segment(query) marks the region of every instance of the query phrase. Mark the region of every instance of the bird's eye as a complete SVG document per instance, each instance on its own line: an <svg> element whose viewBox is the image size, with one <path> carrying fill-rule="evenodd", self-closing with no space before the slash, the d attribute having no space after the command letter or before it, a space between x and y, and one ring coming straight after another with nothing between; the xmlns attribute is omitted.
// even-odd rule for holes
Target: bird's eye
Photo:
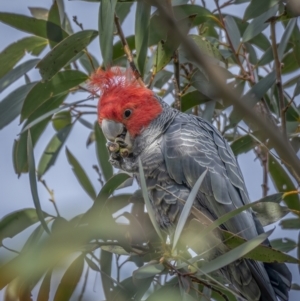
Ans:
<svg viewBox="0 0 300 301"><path fill-rule="evenodd" d="M128 109L127 108L124 112L124 116L125 118L129 118L131 116L132 110Z"/></svg>

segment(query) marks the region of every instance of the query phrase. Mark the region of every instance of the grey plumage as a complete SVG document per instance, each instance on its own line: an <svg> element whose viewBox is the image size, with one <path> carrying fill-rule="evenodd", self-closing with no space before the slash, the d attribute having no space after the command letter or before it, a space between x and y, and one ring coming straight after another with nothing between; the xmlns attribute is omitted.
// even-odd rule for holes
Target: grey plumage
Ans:
<svg viewBox="0 0 300 301"><path fill-rule="evenodd" d="M121 161L112 161L113 165L126 171L133 172L139 182L138 167L138 157L140 157L143 164L149 196L161 227L167 229L176 223L183 205L173 195L186 200L191 189L201 174L208 168L208 172L201 186L194 205L211 218L215 219L250 202L241 171L229 145L212 125L198 117L181 113L173 109L160 100L163 109L162 114L157 118L133 140L133 155ZM288 293L291 283L291 274L284 264L266 264L245 259L241 259L223 268L222 272L227 278L248 300L265 301L277 301L276 296L283 300L288 300ZM246 210L224 223L223 228L239 235L248 240L262 233L263 229L252 210ZM159 188L156 184L166 189ZM172 194L164 191L169 190Z"/></svg>

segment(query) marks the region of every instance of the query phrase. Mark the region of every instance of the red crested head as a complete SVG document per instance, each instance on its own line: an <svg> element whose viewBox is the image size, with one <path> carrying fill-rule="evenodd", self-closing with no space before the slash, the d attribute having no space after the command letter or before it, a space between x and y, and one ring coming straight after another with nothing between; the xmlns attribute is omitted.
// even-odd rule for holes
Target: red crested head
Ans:
<svg viewBox="0 0 300 301"><path fill-rule="evenodd" d="M142 87L134 77L131 71L127 70L125 72L117 68L112 68L105 71L100 69L99 69L91 76L90 83L94 91L99 91L101 95L98 104L98 120L100 125L103 119L112 120L123 124L129 132L132 137L134 137L139 134L145 128L149 125L151 121L157 117L162 111L162 107L159 102L155 97L152 91L144 87Z"/></svg>

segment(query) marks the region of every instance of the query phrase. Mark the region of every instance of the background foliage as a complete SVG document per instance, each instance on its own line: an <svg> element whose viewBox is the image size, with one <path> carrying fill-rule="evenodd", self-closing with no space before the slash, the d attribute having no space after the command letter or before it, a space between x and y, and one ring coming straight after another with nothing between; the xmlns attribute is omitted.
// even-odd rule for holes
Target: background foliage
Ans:
<svg viewBox="0 0 300 301"><path fill-rule="evenodd" d="M5 290L5 300L89 300L91 295L86 289L87 283L93 281L90 275L100 274L101 289L97 296L107 300L186 300L236 300L235 292L227 287L223 278L212 272L242 256L256 260L285 262L299 264L299 259L283 253L298 249L299 245L297 238L271 240L273 249L259 245L272 231L247 243L237 236L218 229L219 225L240 211L233 212L214 222L204 219L192 205L195 192L201 183L201 177L191 193L175 232L175 239L169 244L165 244L166 238L151 220L151 208L144 189L133 192L131 176L112 169L109 163L104 137L96 121L96 98L91 92L87 82L90 74L98 67L119 66L132 68L139 80L180 110L201 116L215 125L230 143L235 155L254 152L262 167L262 200L252 204L264 226L282 219L279 226L285 230L300 229L300 204L297 192L300 176L298 167L286 159L266 129L260 127L259 120L265 120L285 142L287 154L291 147L295 156L299 150L300 38L299 22L296 9L279 0L248 0L216 1L213 9L203 1L166 1L162 3L183 33L194 41L198 51L213 66L218 66L224 85L246 104L249 114L243 114L226 94L220 95L210 72L194 58L186 44L169 28L163 11L155 7L156 1L126 1L106 0L85 2L99 2L98 28L87 30L76 17L69 16L62 0L56 0L49 8L30 7L31 16L0 12L0 22L27 33L26 37L6 47L0 54L0 93L22 78L26 81L0 100L0 130L17 118L20 120L20 135L15 139L12 154L14 168L17 176L28 177L34 207L12 212L0 220L1 249L11 250L0 257L0 288ZM46 183L48 170L57 168L57 156L64 156L86 195L93 202L90 208L71 218L61 215L53 191ZM89 130L86 145L94 148L98 161L93 167L99 180L96 186L86 171L82 158L74 156L74 150L64 146L78 123ZM39 140L43 139L46 127L51 123L54 130L42 155L36 158L34 151ZM44 186L54 207L55 214L43 211L45 200L39 198L39 186ZM202 261L208 252L221 245L229 252L211 262ZM126 17L135 15L134 35L126 35L123 23ZM14 251L7 247L7 238L20 239L25 242ZM99 40L102 57L89 51L90 42ZM237 9L242 2L245 8L240 18L224 12ZM34 82L29 75L33 67L39 70L40 78ZM278 193L268 196L268 189L273 184ZM183 229L189 214L193 217L187 228ZM227 239L220 241L220 232ZM298 290L300 286L294 285L293 289Z"/></svg>

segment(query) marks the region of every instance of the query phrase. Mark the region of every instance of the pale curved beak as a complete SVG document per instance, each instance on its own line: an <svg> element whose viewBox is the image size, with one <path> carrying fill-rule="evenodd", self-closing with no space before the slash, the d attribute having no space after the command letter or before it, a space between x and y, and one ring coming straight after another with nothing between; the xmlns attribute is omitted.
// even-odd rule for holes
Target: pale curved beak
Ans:
<svg viewBox="0 0 300 301"><path fill-rule="evenodd" d="M101 125L102 131L107 140L109 140L113 142L115 139L117 137L122 133L124 128L123 124L110 120L103 119Z"/></svg>

